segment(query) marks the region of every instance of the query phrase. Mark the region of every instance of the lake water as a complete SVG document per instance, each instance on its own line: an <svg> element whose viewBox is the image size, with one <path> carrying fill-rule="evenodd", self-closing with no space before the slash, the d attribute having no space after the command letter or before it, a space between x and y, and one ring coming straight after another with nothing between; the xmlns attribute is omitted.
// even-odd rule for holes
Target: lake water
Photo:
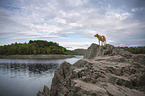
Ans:
<svg viewBox="0 0 145 96"><path fill-rule="evenodd" d="M66 61L72 64L73 64L77 61L83 57L81 56L76 56L76 57L64 59L0 59L0 96L36 96L39 90L42 91L44 86L45 85L47 85L50 89L51 85L51 82L54 75L54 72L57 67L63 62Z"/></svg>

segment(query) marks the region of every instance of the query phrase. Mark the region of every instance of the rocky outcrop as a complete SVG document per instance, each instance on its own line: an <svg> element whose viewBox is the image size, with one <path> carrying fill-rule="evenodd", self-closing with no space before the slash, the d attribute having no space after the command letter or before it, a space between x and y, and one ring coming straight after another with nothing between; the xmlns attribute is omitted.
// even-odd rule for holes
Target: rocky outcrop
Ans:
<svg viewBox="0 0 145 96"><path fill-rule="evenodd" d="M92 44L85 53L84 58L78 61L74 64L72 65L66 62L63 62L60 66L60 67L56 69L54 77L52 81L51 89L48 93L48 88L44 88L43 92L39 92L37 96L145 96L145 80L145 55L135 55L121 49L118 49L111 45L99 46L96 44Z"/></svg>
<svg viewBox="0 0 145 96"><path fill-rule="evenodd" d="M50 96L49 89L46 85L44 85L43 92L39 91L37 95L38 96Z"/></svg>
<svg viewBox="0 0 145 96"><path fill-rule="evenodd" d="M130 56L133 54L129 53L131 52L125 51L122 49L116 48L112 45L107 44L104 46L100 46L96 44L92 44L88 49L84 55L84 58L91 59L98 56L102 56L107 55L111 56L116 55L126 56L126 58L132 57Z"/></svg>

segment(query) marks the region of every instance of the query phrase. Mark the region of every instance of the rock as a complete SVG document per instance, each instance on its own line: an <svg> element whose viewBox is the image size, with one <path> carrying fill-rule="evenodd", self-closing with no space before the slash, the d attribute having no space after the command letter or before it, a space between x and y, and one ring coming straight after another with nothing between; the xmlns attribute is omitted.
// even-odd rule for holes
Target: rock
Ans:
<svg viewBox="0 0 145 96"><path fill-rule="evenodd" d="M44 84L44 89L43 90L44 96L49 96L49 88L45 85Z"/></svg>
<svg viewBox="0 0 145 96"><path fill-rule="evenodd" d="M84 58L78 61L74 64L72 65L66 62L63 62L60 66L60 67L56 69L54 77L52 81L51 89L49 93L47 86L44 88L43 92L39 92L38 94L40 94L37 96L145 96L145 56L143 55L135 55L121 49L116 48L113 46L108 44L104 46L100 46L96 44L92 44L85 53Z"/></svg>
<svg viewBox="0 0 145 96"><path fill-rule="evenodd" d="M91 59L94 57L99 56L108 55L112 53L114 48L114 46L107 44L104 46L100 46L96 44L93 43L88 49L84 55L84 58Z"/></svg>
<svg viewBox="0 0 145 96"><path fill-rule="evenodd" d="M116 55L120 55L127 58L127 59L130 58L131 58L132 54L130 52L126 51L122 50L124 49L116 48L112 45L107 44L104 46L100 46L96 44L93 43L88 49L84 55L84 58L91 59L98 56L111 55L111 56Z"/></svg>
<svg viewBox="0 0 145 96"><path fill-rule="evenodd" d="M51 90L51 96L64 96L64 95L68 89L71 85L70 83L71 83L70 79L70 75L72 74L71 64L67 63L68 62L63 62L58 69L56 69L54 77L52 81Z"/></svg>
<svg viewBox="0 0 145 96"><path fill-rule="evenodd" d="M43 93L44 92L39 91L37 95L38 96L44 96Z"/></svg>
<svg viewBox="0 0 145 96"><path fill-rule="evenodd" d="M37 95L38 96L50 96L49 92L49 88L45 85L44 84L43 92L39 91Z"/></svg>

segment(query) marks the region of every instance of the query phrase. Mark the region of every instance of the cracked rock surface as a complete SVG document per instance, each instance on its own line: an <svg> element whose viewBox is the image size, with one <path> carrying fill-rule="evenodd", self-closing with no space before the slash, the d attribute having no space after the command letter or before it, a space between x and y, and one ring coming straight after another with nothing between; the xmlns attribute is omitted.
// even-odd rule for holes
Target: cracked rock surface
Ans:
<svg viewBox="0 0 145 96"><path fill-rule="evenodd" d="M145 96L145 55L138 55L132 54L122 49L117 49L113 46L108 44L104 46L100 46L96 44L92 44L85 53L84 58L78 61L74 64L72 65L66 62L63 62L60 66L60 67L56 69L54 77L52 81L51 89L49 90L45 85L43 92L39 91L38 96Z"/></svg>

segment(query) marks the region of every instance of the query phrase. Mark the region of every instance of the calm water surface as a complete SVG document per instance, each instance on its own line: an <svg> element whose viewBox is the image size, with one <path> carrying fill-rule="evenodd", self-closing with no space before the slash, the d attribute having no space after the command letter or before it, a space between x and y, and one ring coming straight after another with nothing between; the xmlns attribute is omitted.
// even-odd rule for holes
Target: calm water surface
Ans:
<svg viewBox="0 0 145 96"><path fill-rule="evenodd" d="M64 59L0 59L0 96L36 96L39 90L43 90L44 85L47 85L50 89L51 85L51 82L54 75L54 72L57 67L63 62L66 61L72 64L73 64L77 61L83 57L81 56L76 56L76 57Z"/></svg>

